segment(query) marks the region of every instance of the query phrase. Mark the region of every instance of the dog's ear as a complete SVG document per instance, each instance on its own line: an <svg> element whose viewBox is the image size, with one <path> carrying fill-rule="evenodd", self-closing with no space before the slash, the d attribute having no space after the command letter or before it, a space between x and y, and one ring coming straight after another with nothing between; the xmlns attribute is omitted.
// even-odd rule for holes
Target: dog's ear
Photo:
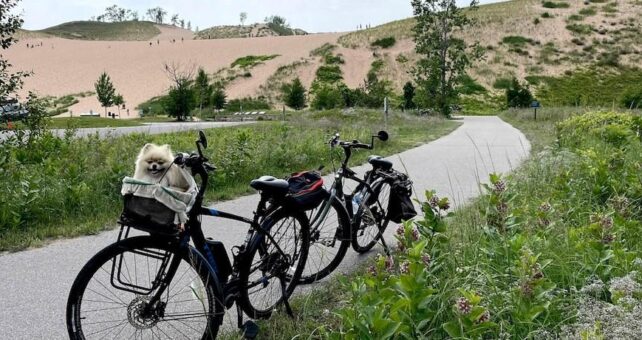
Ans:
<svg viewBox="0 0 642 340"><path fill-rule="evenodd" d="M146 143L142 149L142 151L146 151L150 149L153 145L154 144L148 143L147 144Z"/></svg>
<svg viewBox="0 0 642 340"><path fill-rule="evenodd" d="M173 153L172 152L170 145L166 144L161 147L169 153Z"/></svg>

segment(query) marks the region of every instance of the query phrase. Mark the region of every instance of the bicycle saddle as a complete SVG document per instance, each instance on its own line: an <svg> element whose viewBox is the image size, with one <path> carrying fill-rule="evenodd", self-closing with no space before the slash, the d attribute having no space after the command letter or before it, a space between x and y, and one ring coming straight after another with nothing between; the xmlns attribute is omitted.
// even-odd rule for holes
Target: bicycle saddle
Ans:
<svg viewBox="0 0 642 340"><path fill-rule="evenodd" d="M368 162L376 168L380 168L384 170L390 170L393 166L392 162L389 161L384 159L383 157L375 155L372 155L368 157Z"/></svg>
<svg viewBox="0 0 642 340"><path fill-rule="evenodd" d="M285 194L288 192L289 186L288 182L282 179L278 179L272 176L263 176L259 178L251 181L250 186L256 190L270 192L280 194Z"/></svg>

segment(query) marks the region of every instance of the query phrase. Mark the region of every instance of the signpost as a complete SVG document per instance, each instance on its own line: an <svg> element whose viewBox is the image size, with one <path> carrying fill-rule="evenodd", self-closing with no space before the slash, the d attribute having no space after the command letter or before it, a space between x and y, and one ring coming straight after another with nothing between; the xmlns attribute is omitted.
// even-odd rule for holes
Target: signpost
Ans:
<svg viewBox="0 0 642 340"><path fill-rule="evenodd" d="M533 109L534 107L534 119L536 122L537 118L537 109L542 106L540 104L538 101L532 101L531 106Z"/></svg>

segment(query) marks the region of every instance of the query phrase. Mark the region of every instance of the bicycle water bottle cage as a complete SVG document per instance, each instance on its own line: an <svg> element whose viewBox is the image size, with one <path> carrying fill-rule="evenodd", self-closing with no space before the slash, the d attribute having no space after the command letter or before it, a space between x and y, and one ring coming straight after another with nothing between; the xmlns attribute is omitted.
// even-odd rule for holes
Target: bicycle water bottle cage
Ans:
<svg viewBox="0 0 642 340"><path fill-rule="evenodd" d="M390 170L393 166L392 162L389 161L380 156L374 155L368 157L368 162L375 168L379 168L383 170Z"/></svg>

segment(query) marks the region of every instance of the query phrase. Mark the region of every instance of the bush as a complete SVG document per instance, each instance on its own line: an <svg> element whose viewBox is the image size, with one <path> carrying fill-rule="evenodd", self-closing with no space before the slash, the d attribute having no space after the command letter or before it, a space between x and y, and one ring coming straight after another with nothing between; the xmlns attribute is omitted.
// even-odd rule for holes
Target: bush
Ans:
<svg viewBox="0 0 642 340"><path fill-rule="evenodd" d="M284 84L282 88L282 97L286 105L296 110L304 109L306 102L306 91L299 78L297 77L289 84Z"/></svg>
<svg viewBox="0 0 642 340"><path fill-rule="evenodd" d="M327 85L322 85L318 88L314 90L314 98L311 104L312 107L317 110L324 110L336 108L344 108L344 100L343 95L341 91L337 86Z"/></svg>
<svg viewBox="0 0 642 340"><path fill-rule="evenodd" d="M553 15L549 14L551 13L545 12L541 14L541 17L544 18L553 18Z"/></svg>
<svg viewBox="0 0 642 340"><path fill-rule="evenodd" d="M380 47L385 49L393 46L397 43L395 37L386 37L384 38L378 39L371 43L371 47Z"/></svg>
<svg viewBox="0 0 642 340"><path fill-rule="evenodd" d="M638 109L642 108L642 85L638 84L638 87L631 87L626 90L622 95L621 103L623 107L631 109Z"/></svg>
<svg viewBox="0 0 642 340"><path fill-rule="evenodd" d="M569 8L570 6L570 4L565 2L558 2L548 1L544 1L541 5L545 8Z"/></svg>
<svg viewBox="0 0 642 340"><path fill-rule="evenodd" d="M327 55L332 53L337 47L336 45L328 43L326 43L321 46L315 49L310 52L310 56L314 57L318 57L319 56L324 57Z"/></svg>
<svg viewBox="0 0 642 340"><path fill-rule="evenodd" d="M331 54L326 54L324 58L324 63L329 65L332 64L344 64L345 62L341 54L337 55L336 56L330 53Z"/></svg>
<svg viewBox="0 0 642 340"><path fill-rule="evenodd" d="M227 102L227 96L223 87L217 87L213 90L210 102L216 110L222 110L225 106Z"/></svg>
<svg viewBox="0 0 642 340"><path fill-rule="evenodd" d="M476 82L473 78L468 75L461 76L460 85L458 89L459 93L467 95L486 93L488 91L482 85Z"/></svg>
<svg viewBox="0 0 642 340"><path fill-rule="evenodd" d="M270 110L271 106L264 97L259 97L255 98L251 97L244 97L246 98L234 99L230 100L227 105L227 111L240 112L240 111L265 110Z"/></svg>
<svg viewBox="0 0 642 340"><path fill-rule="evenodd" d="M597 11L596 11L595 7L591 6L592 7L582 8L579 12L579 14L585 16L591 16L596 15Z"/></svg>
<svg viewBox="0 0 642 340"><path fill-rule="evenodd" d="M250 55L243 57L238 58L232 63L230 67L233 68L237 66L243 68L251 68L266 61L271 60L281 55L277 54L272 55L260 55L256 56L254 55Z"/></svg>
<svg viewBox="0 0 642 340"><path fill-rule="evenodd" d="M570 25L566 25L566 28L573 33L580 35L587 35L592 33L592 26L585 24L568 24Z"/></svg>
<svg viewBox="0 0 642 340"><path fill-rule="evenodd" d="M343 80L343 77L341 69L338 65L322 65L317 69L315 82L325 83L330 84L339 82Z"/></svg>
<svg viewBox="0 0 642 340"><path fill-rule="evenodd" d="M527 44L533 43L532 39L521 36L507 36L502 39L502 43L503 43L514 46L521 47Z"/></svg>
<svg viewBox="0 0 642 340"><path fill-rule="evenodd" d="M493 88L498 89L509 89L512 84L512 79L510 78L498 78L494 81L493 86Z"/></svg>
<svg viewBox="0 0 642 340"><path fill-rule="evenodd" d="M506 94L507 106L511 108L522 108L529 107L533 101L533 97L528 87L521 85L517 79L513 78L511 82L511 86L506 90Z"/></svg>

